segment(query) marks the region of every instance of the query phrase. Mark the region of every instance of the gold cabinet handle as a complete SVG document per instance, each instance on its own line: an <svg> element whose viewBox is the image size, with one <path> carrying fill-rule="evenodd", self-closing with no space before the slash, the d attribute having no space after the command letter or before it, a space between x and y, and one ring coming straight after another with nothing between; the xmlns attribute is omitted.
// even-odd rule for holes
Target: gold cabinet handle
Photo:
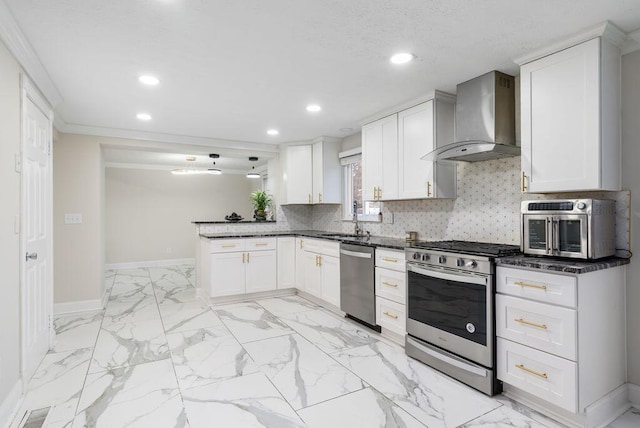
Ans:
<svg viewBox="0 0 640 428"><path fill-rule="evenodd" d="M398 259L392 258L383 257L382 260L387 262L396 263L398 262Z"/></svg>
<svg viewBox="0 0 640 428"><path fill-rule="evenodd" d="M222 245L222 248L233 248L237 245L233 244L225 244L227 245Z"/></svg>
<svg viewBox="0 0 640 428"><path fill-rule="evenodd" d="M319 193L318 196L318 200L320 204L322 201L322 193Z"/></svg>
<svg viewBox="0 0 640 428"><path fill-rule="evenodd" d="M514 284L522 287L537 288L535 289L547 290L547 286L541 285L532 284L520 281L516 281Z"/></svg>
<svg viewBox="0 0 640 428"><path fill-rule="evenodd" d="M300 239L299 243L300 247L301 250L303 247L303 239Z"/></svg>
<svg viewBox="0 0 640 428"><path fill-rule="evenodd" d="M381 188L378 187L378 200L381 200Z"/></svg>
<svg viewBox="0 0 640 428"><path fill-rule="evenodd" d="M315 258L315 265L318 266L319 266L318 255L316 255Z"/></svg>
<svg viewBox="0 0 640 428"><path fill-rule="evenodd" d="M431 188L431 184L430 181L427 181L427 196L432 196Z"/></svg>
<svg viewBox="0 0 640 428"><path fill-rule="evenodd" d="M242 262L245 263L245 253L242 253Z"/></svg>
<svg viewBox="0 0 640 428"><path fill-rule="evenodd" d="M247 253L247 263L251 262L250 261L250 253Z"/></svg>
<svg viewBox="0 0 640 428"><path fill-rule="evenodd" d="M526 372L545 379L548 379L548 375L546 373L542 373L528 368L522 364L516 364L515 367L522 370Z"/></svg>
<svg viewBox="0 0 640 428"><path fill-rule="evenodd" d="M312 195L310 194L308 194L308 203L312 203Z"/></svg>
<svg viewBox="0 0 640 428"><path fill-rule="evenodd" d="M388 281L383 281L382 283L383 285L395 288L399 287L398 286L398 284L387 282Z"/></svg>
<svg viewBox="0 0 640 428"><path fill-rule="evenodd" d="M540 324L525 320L522 318L516 318L513 320L519 323L531 326L542 329L547 330L548 326L544 324Z"/></svg>
<svg viewBox="0 0 640 428"><path fill-rule="evenodd" d="M255 243L255 246L264 246L268 245L268 243Z"/></svg>
<svg viewBox="0 0 640 428"><path fill-rule="evenodd" d="M384 312L383 313L383 314L391 318L396 319L398 318L398 315L393 314L387 311L386 311Z"/></svg>
<svg viewBox="0 0 640 428"><path fill-rule="evenodd" d="M321 268L322 264L322 256L320 255L318 256L319 260L319 265Z"/></svg>
<svg viewBox="0 0 640 428"><path fill-rule="evenodd" d="M525 172L523 171L522 170L521 181L521 192L525 192L527 189L526 183L526 179L527 177Z"/></svg>

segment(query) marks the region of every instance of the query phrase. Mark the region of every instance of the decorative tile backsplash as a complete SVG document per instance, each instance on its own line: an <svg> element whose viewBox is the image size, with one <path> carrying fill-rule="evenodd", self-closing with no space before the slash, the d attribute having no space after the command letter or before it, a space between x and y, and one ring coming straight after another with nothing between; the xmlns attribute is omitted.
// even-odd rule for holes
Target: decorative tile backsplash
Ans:
<svg viewBox="0 0 640 428"><path fill-rule="evenodd" d="M393 223L363 223L364 229L374 235L392 237L404 237L407 231L417 231L419 240L461 240L513 244L520 245L520 206L522 200L573 198L590 198L615 199L617 206L617 248L629 249L630 192L588 192L564 194L524 194L520 192L520 157L471 163L459 162L457 168L457 179L458 193L456 199L445 199L390 201L383 203L383 218L393 217ZM206 233L233 232L237 231L250 232L310 229L352 233L354 228L351 222L342 220L342 205L293 205L277 207L276 223L262 224L218 224L202 225L200 231Z"/></svg>

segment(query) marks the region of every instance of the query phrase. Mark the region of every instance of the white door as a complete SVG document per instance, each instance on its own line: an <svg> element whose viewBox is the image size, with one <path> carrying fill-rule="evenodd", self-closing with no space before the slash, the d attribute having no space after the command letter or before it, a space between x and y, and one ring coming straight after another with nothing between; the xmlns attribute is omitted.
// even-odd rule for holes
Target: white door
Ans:
<svg viewBox="0 0 640 428"><path fill-rule="evenodd" d="M338 257L323 256L321 258L322 282L322 299L332 304L337 307L340 307L340 263Z"/></svg>
<svg viewBox="0 0 640 428"><path fill-rule="evenodd" d="M210 254L210 296L215 297L242 294L245 292L245 275L246 253L242 252L233 252L229 253L218 253Z"/></svg>
<svg viewBox="0 0 640 428"><path fill-rule="evenodd" d="M277 262L276 250L269 250L265 251L257 251L246 253L247 258L246 271L246 285L245 292L249 293L272 290L276 290Z"/></svg>
<svg viewBox="0 0 640 428"><path fill-rule="evenodd" d="M301 204L312 203L312 145L302 145L300 146L287 147L287 202L290 204Z"/></svg>
<svg viewBox="0 0 640 428"><path fill-rule="evenodd" d="M22 226L21 232L23 265L22 276L22 301L23 379L28 380L32 377L37 367L49 348L52 340L52 303L53 299L52 284L52 199L51 195L52 187L51 157L52 127L51 119L45 115L27 95L28 89L23 95L22 118Z"/></svg>
<svg viewBox="0 0 640 428"><path fill-rule="evenodd" d="M296 284L296 238L292 237L281 237L277 239L277 289L295 288Z"/></svg>
<svg viewBox="0 0 640 428"><path fill-rule="evenodd" d="M321 288L321 271L319 263L319 255L315 253L305 251L303 255L304 283L305 291L319 298L322 298Z"/></svg>
<svg viewBox="0 0 640 428"><path fill-rule="evenodd" d="M399 181L399 199L408 199L423 198L433 196L434 172L432 163L423 161L421 157L434 150L434 124L433 99L412 108L398 113Z"/></svg>

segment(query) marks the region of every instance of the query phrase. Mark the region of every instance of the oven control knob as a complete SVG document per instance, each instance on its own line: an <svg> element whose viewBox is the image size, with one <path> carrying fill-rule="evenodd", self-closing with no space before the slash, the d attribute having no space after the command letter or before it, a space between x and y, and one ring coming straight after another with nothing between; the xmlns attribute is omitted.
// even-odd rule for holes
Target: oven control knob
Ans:
<svg viewBox="0 0 640 428"><path fill-rule="evenodd" d="M461 258L460 258L456 260L456 265L459 267L461 267L465 265L465 260Z"/></svg>
<svg viewBox="0 0 640 428"><path fill-rule="evenodd" d="M416 253L413 254L412 258L415 260L420 260L421 256L420 254L416 252Z"/></svg>
<svg viewBox="0 0 640 428"><path fill-rule="evenodd" d="M439 255L438 261L441 265L442 264L446 263L446 259L447 260L445 256L441 255L440 257Z"/></svg>
<svg viewBox="0 0 640 428"><path fill-rule="evenodd" d="M430 255L428 254L422 254L422 261L427 262L425 261L429 261L430 257Z"/></svg>
<svg viewBox="0 0 640 428"><path fill-rule="evenodd" d="M467 262L466 266L472 268L476 268L477 266L477 262L474 260L469 260L471 261Z"/></svg>
<svg viewBox="0 0 640 428"><path fill-rule="evenodd" d="M576 208L580 210L584 210L586 208L586 204L583 202L579 202L576 204Z"/></svg>

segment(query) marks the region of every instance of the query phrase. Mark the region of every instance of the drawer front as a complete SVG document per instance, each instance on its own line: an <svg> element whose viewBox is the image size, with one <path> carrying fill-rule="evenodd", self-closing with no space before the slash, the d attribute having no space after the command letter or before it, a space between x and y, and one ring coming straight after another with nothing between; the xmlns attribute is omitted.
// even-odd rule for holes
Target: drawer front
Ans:
<svg viewBox="0 0 640 428"><path fill-rule="evenodd" d="M497 351L498 379L532 394L537 397L569 411L575 413L577 409L577 364L573 362L510 341L502 338L497 338Z"/></svg>
<svg viewBox="0 0 640 428"><path fill-rule="evenodd" d="M406 306L380 297L376 297L376 320L378 325L395 333L401 335L406 335Z"/></svg>
<svg viewBox="0 0 640 428"><path fill-rule="evenodd" d="M496 270L497 288L498 292L515 296L522 297L547 303L571 307L577 307L577 278L573 276L569 276L553 274L543 272L509 268L499 266Z"/></svg>
<svg viewBox="0 0 640 428"><path fill-rule="evenodd" d="M210 246L210 252L214 253L237 252L245 250L245 239L212 239Z"/></svg>
<svg viewBox="0 0 640 428"><path fill-rule="evenodd" d="M382 267L388 269L394 270L402 272L406 272L405 257L405 253L402 251L386 249L376 249L376 266Z"/></svg>
<svg viewBox="0 0 640 428"><path fill-rule="evenodd" d="M497 336L553 354L573 361L577 361L577 314L575 310L541 303L505 295L500 294L496 295L496 332Z"/></svg>
<svg viewBox="0 0 640 428"><path fill-rule="evenodd" d="M376 296L382 297L400 304L406 305L406 273L383 268L377 267L375 269L375 278Z"/></svg>
<svg viewBox="0 0 640 428"><path fill-rule="evenodd" d="M321 248L320 253L328 256L335 257L340 257L340 242L335 241L331 240L321 240Z"/></svg>
<svg viewBox="0 0 640 428"><path fill-rule="evenodd" d="M273 237L267 238L253 238L245 239L245 250L248 251L273 250L277 249L277 238Z"/></svg>
<svg viewBox="0 0 640 428"><path fill-rule="evenodd" d="M302 242L303 242L303 250L308 251L316 253L322 253L323 244L323 240L316 239L304 238Z"/></svg>

